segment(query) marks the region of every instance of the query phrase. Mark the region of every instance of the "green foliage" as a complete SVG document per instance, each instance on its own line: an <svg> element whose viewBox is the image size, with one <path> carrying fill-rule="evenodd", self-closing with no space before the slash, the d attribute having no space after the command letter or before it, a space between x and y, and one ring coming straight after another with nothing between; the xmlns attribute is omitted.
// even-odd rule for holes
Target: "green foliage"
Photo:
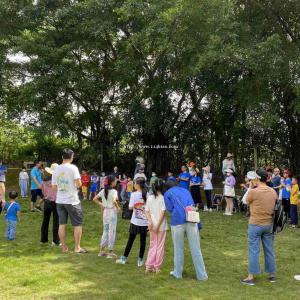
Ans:
<svg viewBox="0 0 300 300"><path fill-rule="evenodd" d="M224 154L229 150L235 152L239 164L251 168L252 148L259 146L262 161L271 163L290 164L296 171L300 170L300 157L296 151L300 136L299 93L299 57L300 44L298 16L300 12L299 1L197 0L161 0L147 1L125 0L86 0L82 1L38 1L34 4L29 1L6 2L0 8L3 24L8 26L1 36L1 44L5 45L0 61L5 67L2 72L3 90L2 103L12 116L25 119L26 123L33 122L46 132L76 141L83 156L85 151L98 158L102 148L107 166L119 160L125 153L122 141L133 144L178 146L178 151L158 151L150 148L144 150L148 170L164 171L169 168L176 168L184 158L191 159L207 160L218 170ZM18 63L5 60L7 52L22 53L28 58L28 62ZM10 21L15 15L15 22Z"/></svg>

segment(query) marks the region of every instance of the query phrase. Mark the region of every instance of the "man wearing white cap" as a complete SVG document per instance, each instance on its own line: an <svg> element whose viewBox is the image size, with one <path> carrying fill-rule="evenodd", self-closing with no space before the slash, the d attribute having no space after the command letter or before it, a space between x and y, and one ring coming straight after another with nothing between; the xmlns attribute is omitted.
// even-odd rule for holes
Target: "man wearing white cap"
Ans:
<svg viewBox="0 0 300 300"><path fill-rule="evenodd" d="M265 272L268 273L268 280L272 283L276 282L275 271L276 273L276 268L274 248L274 234L272 233L273 225L272 225L275 206L277 195L275 191L266 184L268 177L268 173L262 169L257 171L256 172L256 183L257 187L253 189L250 189L249 193L246 198L246 201L250 208L250 216L248 228L248 276L240 282L244 284L249 285L255 285L254 276L261 273L260 264L260 244L262 243L263 247L265 264Z"/></svg>

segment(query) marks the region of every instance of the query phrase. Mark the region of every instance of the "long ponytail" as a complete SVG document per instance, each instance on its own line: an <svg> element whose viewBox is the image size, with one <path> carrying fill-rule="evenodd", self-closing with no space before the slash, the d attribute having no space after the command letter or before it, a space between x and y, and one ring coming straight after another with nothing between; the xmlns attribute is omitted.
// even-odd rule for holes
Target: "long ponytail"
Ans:
<svg viewBox="0 0 300 300"><path fill-rule="evenodd" d="M145 203L146 203L147 199L148 188L147 188L145 179L142 177L140 177L136 179L136 184L139 185L142 191L142 196Z"/></svg>

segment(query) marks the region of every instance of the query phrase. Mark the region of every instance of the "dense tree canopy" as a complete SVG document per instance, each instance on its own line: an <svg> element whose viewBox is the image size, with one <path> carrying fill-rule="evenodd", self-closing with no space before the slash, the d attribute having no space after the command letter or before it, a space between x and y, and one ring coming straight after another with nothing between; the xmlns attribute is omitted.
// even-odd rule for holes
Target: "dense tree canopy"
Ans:
<svg viewBox="0 0 300 300"><path fill-rule="evenodd" d="M300 157L297 152L300 139L299 63L300 45L299 27L300 3L296 0L279 1L257 0L158 0L147 1L127 0L13 1L3 0L0 6L0 54L1 106L6 115L36 128L45 135L71 139L80 153L81 162L96 167L103 155L105 169L114 162L128 168L136 154L144 154L147 161L147 171L165 171L169 168L177 168L183 161L191 159L210 163L217 171L226 152L231 151L236 154L240 174L253 165L253 149L258 148L261 165L269 163L291 166L295 171L300 171ZM22 59L14 59L16 54L22 55ZM160 150L150 147L161 145Z"/></svg>

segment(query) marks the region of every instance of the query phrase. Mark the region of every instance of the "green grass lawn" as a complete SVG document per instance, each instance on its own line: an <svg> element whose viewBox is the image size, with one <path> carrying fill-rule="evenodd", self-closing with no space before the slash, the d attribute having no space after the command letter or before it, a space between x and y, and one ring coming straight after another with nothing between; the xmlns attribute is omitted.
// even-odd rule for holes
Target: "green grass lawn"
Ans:
<svg viewBox="0 0 300 300"><path fill-rule="evenodd" d="M202 239L202 249L209 277L208 282L200 282L196 281L193 267L188 249L185 254L185 266L184 277L181 281L170 278L169 273L172 268L173 252L170 233L167 238L165 259L161 274L146 275L143 268L139 270L136 263L139 243L135 243L127 265L116 265L112 260L97 257L99 237L102 229L101 215L96 206L89 202L84 202L85 221L82 245L88 249L89 253L85 255L77 255L73 253L62 254L58 247L42 246L39 242L40 226L42 218L41 214L28 212L28 200L20 200L23 210L22 219L17 228L17 236L15 242L7 242L4 238L4 220L0 221L0 257L1 275L0 286L1 290L0 299L141 299L145 298L160 299L288 299L300 299L300 283L293 281L293 273L300 273L299 247L300 231L288 229L276 237L276 250L278 266L278 282L273 285L267 282L264 275L260 276L256 286L252 287L241 286L239 279L246 275L247 267L247 219L240 215L236 215L231 218L225 217L220 213L202 213L204 228L201 233ZM129 222L119 219L115 252L122 255L126 242ZM74 245L69 231L69 245Z"/></svg>

